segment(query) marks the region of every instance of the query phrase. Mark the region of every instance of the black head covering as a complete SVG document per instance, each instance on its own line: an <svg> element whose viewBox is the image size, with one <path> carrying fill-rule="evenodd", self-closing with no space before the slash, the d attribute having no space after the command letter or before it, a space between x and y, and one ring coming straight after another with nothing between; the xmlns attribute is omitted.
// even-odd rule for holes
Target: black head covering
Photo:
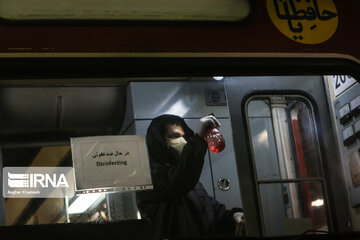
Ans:
<svg viewBox="0 0 360 240"><path fill-rule="evenodd" d="M164 137L165 131L166 131L165 126L174 124L179 125L183 128L185 134L184 135L185 140L187 141L194 136L194 132L188 127L183 118L175 115L164 114L160 116L153 119L147 131L146 140L151 162L152 161L167 163L172 163L177 160L175 156L174 158L174 153L167 146L166 141Z"/></svg>

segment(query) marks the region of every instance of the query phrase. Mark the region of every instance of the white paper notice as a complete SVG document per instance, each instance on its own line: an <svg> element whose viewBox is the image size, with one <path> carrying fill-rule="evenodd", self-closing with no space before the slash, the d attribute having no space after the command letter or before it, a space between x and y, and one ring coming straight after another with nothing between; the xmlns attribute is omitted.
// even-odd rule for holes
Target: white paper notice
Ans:
<svg viewBox="0 0 360 240"><path fill-rule="evenodd" d="M92 137L72 138L71 143L72 155L75 173L76 189L78 193L84 192L101 191L122 191L152 189L152 186L148 154L144 136L135 135L121 136L104 136Z"/></svg>

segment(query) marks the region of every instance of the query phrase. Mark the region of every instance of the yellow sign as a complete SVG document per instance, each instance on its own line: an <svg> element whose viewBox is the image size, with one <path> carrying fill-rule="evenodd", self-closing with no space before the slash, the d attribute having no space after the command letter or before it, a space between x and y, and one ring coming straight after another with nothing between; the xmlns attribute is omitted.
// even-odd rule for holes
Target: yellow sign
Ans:
<svg viewBox="0 0 360 240"><path fill-rule="evenodd" d="M316 44L321 43L329 39L336 31L338 24L338 14L334 3L330 0L266 0L267 10L270 18L275 26L287 37L297 42L307 44Z"/></svg>

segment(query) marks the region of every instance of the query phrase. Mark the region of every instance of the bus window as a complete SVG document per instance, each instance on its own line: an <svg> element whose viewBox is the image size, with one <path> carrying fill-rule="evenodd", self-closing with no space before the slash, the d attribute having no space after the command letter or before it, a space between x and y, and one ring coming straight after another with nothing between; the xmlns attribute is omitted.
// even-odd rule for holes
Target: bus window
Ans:
<svg viewBox="0 0 360 240"><path fill-rule="evenodd" d="M185 209L187 213L195 216L199 210L204 212L217 206L216 210L227 211L226 220L232 224L225 226L220 225L211 227L216 233L234 235L236 226L233 214L241 211L242 204L232 137L232 131L223 82L209 77L196 80L183 79L177 80L173 78L148 81L129 81L124 84L103 87L99 86L87 87L72 86L52 87L47 86L27 88L21 87L2 87L0 92L5 100L0 106L8 113L6 118L2 118L3 167L25 166L34 167L73 166L73 158L70 147L70 137L125 135L146 135L152 121L160 116L176 115L178 119L183 119L188 129L184 138L189 142L196 141L204 151L202 159L193 159L202 163L197 181L192 183L191 193L181 193L178 197L187 203L176 210L180 213ZM55 198L7 198L5 204L7 225L29 225L59 223L82 223L86 222L101 223L152 218L141 203L142 192L130 191L115 191L117 192L80 194L73 197ZM221 152L216 154L209 151L206 142L197 135L200 121L205 116L211 116L217 119L220 125L219 129L225 140L226 148ZM179 188L188 181L185 177L175 181L180 186L173 186ZM183 219L171 228L183 227L188 223ZM205 223L195 217L191 220L200 226ZM157 162L167 168L174 163L175 158L165 164ZM154 188L157 188L158 180L154 174L153 179ZM162 205L161 199L154 204ZM224 182L226 189L222 186L219 182ZM188 153L192 159L192 151ZM167 126L161 126L160 131ZM172 151L170 157L175 157ZM198 210L191 208L198 206ZM174 221L178 221L174 214ZM175 224L171 220L168 224ZM8 106L13 106L10 111ZM204 209L199 205L204 204ZM174 194L170 190L169 195Z"/></svg>
<svg viewBox="0 0 360 240"><path fill-rule="evenodd" d="M37 80L36 85L23 81L21 86L8 84L0 87L0 126L2 161L2 167L74 166L69 138L99 136L136 135L146 136L154 190L122 189L100 192L95 189L91 193L59 198L18 198L8 197L0 207L7 226L64 223L107 223L145 222L151 224L152 234L199 236L224 234L234 236L278 236L300 234L307 231L328 232L350 229L349 220L357 220L357 209L360 203L358 177L359 153L359 116L358 112L359 84L352 78L314 75L310 76L211 77L168 77L105 79L88 79L89 85L84 85L85 79L75 79L51 85L47 80ZM217 154L209 151L200 126L208 121L210 128L220 125L219 129L225 140L225 149ZM222 220L213 225L215 216L212 212L214 205L230 222ZM336 90L336 83L352 80L349 84ZM191 165L199 161L188 161L201 155L200 165ZM193 169L197 169L195 176L191 174ZM213 229L211 235L206 229Z"/></svg>

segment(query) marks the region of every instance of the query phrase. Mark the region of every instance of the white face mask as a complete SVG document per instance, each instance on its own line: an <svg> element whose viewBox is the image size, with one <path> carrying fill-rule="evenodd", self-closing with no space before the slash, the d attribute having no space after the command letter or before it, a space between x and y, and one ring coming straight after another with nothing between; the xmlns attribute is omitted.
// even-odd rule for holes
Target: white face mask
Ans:
<svg viewBox="0 0 360 240"><path fill-rule="evenodd" d="M179 137L179 138L172 139L168 141L167 142L167 146L172 148L176 150L179 154L180 155L184 147L187 142L183 137Z"/></svg>

